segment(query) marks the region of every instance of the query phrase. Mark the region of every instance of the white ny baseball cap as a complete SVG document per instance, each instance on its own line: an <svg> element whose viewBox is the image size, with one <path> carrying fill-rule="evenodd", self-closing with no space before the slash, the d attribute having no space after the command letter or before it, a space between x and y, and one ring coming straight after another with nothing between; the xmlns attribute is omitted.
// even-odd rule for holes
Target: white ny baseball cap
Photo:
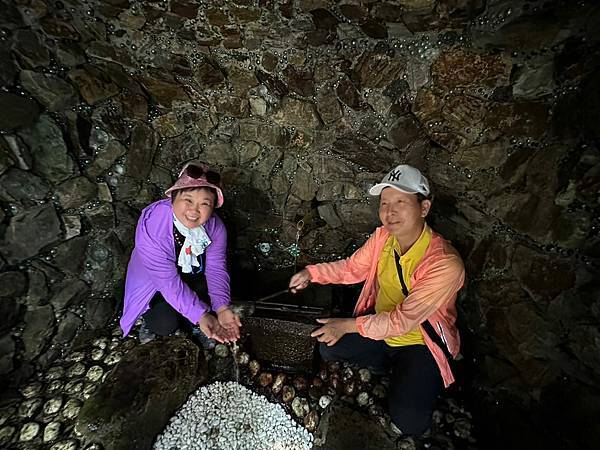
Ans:
<svg viewBox="0 0 600 450"><path fill-rule="evenodd" d="M429 183L426 177L417 169L408 165L399 165L393 169L383 178L381 182L375 185L369 189L369 194L373 196L378 196L384 188L391 187L408 194L421 194L427 197L430 193Z"/></svg>

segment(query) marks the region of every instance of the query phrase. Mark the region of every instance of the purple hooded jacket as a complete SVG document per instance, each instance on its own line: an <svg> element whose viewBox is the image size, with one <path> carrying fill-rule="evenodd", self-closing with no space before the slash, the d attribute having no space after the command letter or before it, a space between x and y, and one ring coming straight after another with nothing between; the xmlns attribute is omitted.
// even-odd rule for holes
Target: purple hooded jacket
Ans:
<svg viewBox="0 0 600 450"><path fill-rule="evenodd" d="M138 222L135 235L135 244L128 267L125 285L123 313L120 322L124 335L128 334L138 318L148 310L150 301L158 290L170 305L193 323L198 323L201 316L212 309L214 311L230 303L230 280L226 265L227 233L222 220L214 213L204 225L205 230L212 242L206 249L206 264L205 273L211 305L207 304L206 299L200 299L182 280L177 270L177 261L173 231L173 212L171 199L164 199L151 204L144 209Z"/></svg>

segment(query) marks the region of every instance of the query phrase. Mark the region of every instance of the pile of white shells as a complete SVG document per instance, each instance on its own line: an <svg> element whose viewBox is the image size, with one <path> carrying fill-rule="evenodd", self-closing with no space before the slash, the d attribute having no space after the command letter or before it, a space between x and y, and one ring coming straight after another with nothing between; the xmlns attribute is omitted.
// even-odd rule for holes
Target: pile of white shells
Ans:
<svg viewBox="0 0 600 450"><path fill-rule="evenodd" d="M154 450L187 449L208 449L212 450L225 449L271 450L276 449L299 450L312 448L313 437L308 431L294 421L285 411L281 405L271 403L264 397L255 393L235 382L217 382L201 388L193 394L172 419L164 431L157 439L154 446Z"/></svg>

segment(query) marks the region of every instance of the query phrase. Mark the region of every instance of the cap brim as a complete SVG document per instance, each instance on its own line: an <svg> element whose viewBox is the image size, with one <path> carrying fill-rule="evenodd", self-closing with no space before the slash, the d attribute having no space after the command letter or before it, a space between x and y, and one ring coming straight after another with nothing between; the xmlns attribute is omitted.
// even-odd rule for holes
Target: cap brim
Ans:
<svg viewBox="0 0 600 450"><path fill-rule="evenodd" d="M410 190L394 184L388 183L380 183L375 185L368 190L369 194L373 196L379 196L384 188L389 187L393 188L401 192L409 194L416 194L419 192L412 190Z"/></svg>

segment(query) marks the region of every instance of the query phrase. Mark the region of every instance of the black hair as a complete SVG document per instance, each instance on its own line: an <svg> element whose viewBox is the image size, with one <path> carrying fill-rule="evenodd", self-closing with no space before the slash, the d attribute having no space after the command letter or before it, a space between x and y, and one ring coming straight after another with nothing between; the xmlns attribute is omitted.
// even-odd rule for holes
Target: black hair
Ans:
<svg viewBox="0 0 600 450"><path fill-rule="evenodd" d="M210 191L213 195L214 201L212 206L216 207L218 200L218 195L215 189L209 186L198 186L196 187L191 187L179 189L172 191L171 195L171 199L173 203L174 202L176 198L180 193L185 192L189 192L201 190L206 190Z"/></svg>
<svg viewBox="0 0 600 450"><path fill-rule="evenodd" d="M433 195L431 194L427 195L429 196L424 196L426 195L420 193L416 193L417 199L419 203L421 203L425 200L433 201Z"/></svg>

